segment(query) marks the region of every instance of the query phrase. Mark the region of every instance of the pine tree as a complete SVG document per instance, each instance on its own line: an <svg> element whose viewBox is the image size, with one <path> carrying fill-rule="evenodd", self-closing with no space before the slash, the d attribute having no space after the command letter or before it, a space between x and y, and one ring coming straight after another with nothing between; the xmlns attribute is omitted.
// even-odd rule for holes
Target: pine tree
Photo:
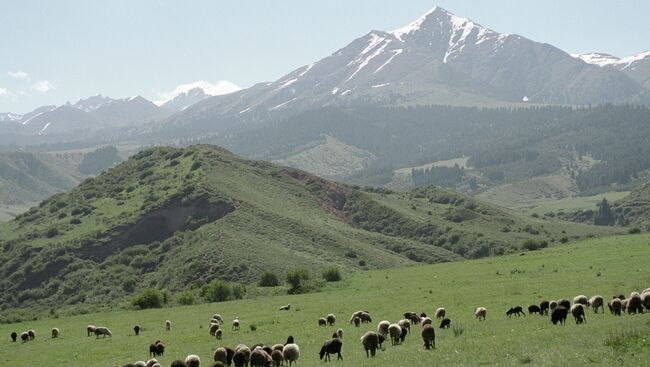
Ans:
<svg viewBox="0 0 650 367"><path fill-rule="evenodd" d="M596 213L595 211L594 218L594 224L596 225L609 226L614 224L614 217L610 207L606 198L603 198L602 202L598 205L598 209Z"/></svg>

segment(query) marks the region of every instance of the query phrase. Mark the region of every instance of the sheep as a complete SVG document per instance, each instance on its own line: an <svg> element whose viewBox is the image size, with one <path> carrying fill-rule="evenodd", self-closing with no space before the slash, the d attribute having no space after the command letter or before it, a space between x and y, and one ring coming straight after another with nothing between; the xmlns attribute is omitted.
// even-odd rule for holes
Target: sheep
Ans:
<svg viewBox="0 0 650 367"><path fill-rule="evenodd" d="M16 342L18 335L16 332L17 331L13 331L10 335L10 336L12 340L12 342Z"/></svg>
<svg viewBox="0 0 650 367"><path fill-rule="evenodd" d="M230 366L232 363L235 352L234 349L231 348L227 346L226 347L222 347L226 350L226 365Z"/></svg>
<svg viewBox="0 0 650 367"><path fill-rule="evenodd" d="M150 358L156 356L157 352L156 345L157 344L153 343L149 345L149 356Z"/></svg>
<svg viewBox="0 0 650 367"><path fill-rule="evenodd" d="M87 336L95 335L94 334L94 332L96 328L96 326L92 325L88 325L87 328Z"/></svg>
<svg viewBox="0 0 650 367"><path fill-rule="evenodd" d="M510 317L514 314L514 315L518 317L522 314L525 318L525 314L523 311L521 306L517 306L515 307L511 307L506 313L507 316Z"/></svg>
<svg viewBox="0 0 650 367"><path fill-rule="evenodd" d="M339 338L334 338L326 341L323 345L319 353L320 358L322 361L324 356L326 361L331 361L330 354L337 354L337 360L342 360L343 358L341 354L342 342Z"/></svg>
<svg viewBox="0 0 650 367"><path fill-rule="evenodd" d="M432 323L432 319L428 317L424 317L421 321L422 322L422 326L429 325L433 324Z"/></svg>
<svg viewBox="0 0 650 367"><path fill-rule="evenodd" d="M344 332L342 328L338 328L340 329L337 329L336 334L339 339L343 339L343 334Z"/></svg>
<svg viewBox="0 0 650 367"><path fill-rule="evenodd" d="M423 326L421 333L422 338L424 343L424 346L427 350L431 348L435 349L435 330L433 326L429 324Z"/></svg>
<svg viewBox="0 0 650 367"><path fill-rule="evenodd" d="M487 309L483 307L478 307L477 309L476 307L475 314L474 312L476 318L482 321L485 321L487 313Z"/></svg>
<svg viewBox="0 0 650 367"><path fill-rule="evenodd" d="M361 319L358 317L354 317L353 321L355 326L355 327L359 327L361 322Z"/></svg>
<svg viewBox="0 0 650 367"><path fill-rule="evenodd" d="M29 338L29 340L34 340L35 338L35 331L32 329L31 329L27 330L27 331Z"/></svg>
<svg viewBox="0 0 650 367"><path fill-rule="evenodd" d="M219 361L217 362L215 362L208 367L224 367L225 365L225 364Z"/></svg>
<svg viewBox="0 0 650 367"><path fill-rule="evenodd" d="M112 334L110 330L106 327L96 327L94 331L95 334L98 339L101 334L104 339L107 336L112 337Z"/></svg>
<svg viewBox="0 0 650 367"><path fill-rule="evenodd" d="M280 367L281 363L282 363L283 359L282 351L280 350L274 349L271 354L271 358L275 367Z"/></svg>
<svg viewBox="0 0 650 367"><path fill-rule="evenodd" d="M157 364L159 365L159 362L154 358L151 359L146 362L146 367L151 367Z"/></svg>
<svg viewBox="0 0 650 367"><path fill-rule="evenodd" d="M265 367L270 364L271 360L272 362L270 355L263 349L259 347L257 347L252 351L250 359L250 366L253 367Z"/></svg>
<svg viewBox="0 0 650 367"><path fill-rule="evenodd" d="M566 307L557 305L558 306L553 309L551 315L551 321L555 326L558 322L563 325L565 322L569 311Z"/></svg>
<svg viewBox="0 0 650 367"><path fill-rule="evenodd" d="M397 345L400 343L400 339L402 332L402 328L397 324L391 324L388 329L390 337L391 337L392 345Z"/></svg>
<svg viewBox="0 0 650 367"><path fill-rule="evenodd" d="M630 296L627 301L626 310L627 313L630 314L643 313L643 309L644 309L642 300L640 294L637 292L632 292Z"/></svg>
<svg viewBox="0 0 650 367"><path fill-rule="evenodd" d="M622 312L627 313L627 309L628 301L630 300L626 299L622 299L621 302L622 308Z"/></svg>
<svg viewBox="0 0 650 367"><path fill-rule="evenodd" d="M420 318L426 318L427 316L428 315L424 312L423 312L419 314Z"/></svg>
<svg viewBox="0 0 650 367"><path fill-rule="evenodd" d="M621 300L621 301L625 299L625 296L623 294L619 294L614 296L613 297L613 298L617 298Z"/></svg>
<svg viewBox="0 0 650 367"><path fill-rule="evenodd" d="M351 325L354 321L354 318L357 317L361 318L360 317L360 315L366 311L355 311L351 316L349 322Z"/></svg>
<svg viewBox="0 0 650 367"><path fill-rule="evenodd" d="M553 300L549 302L549 308L551 311L552 312L558 305L557 301Z"/></svg>
<svg viewBox="0 0 650 367"><path fill-rule="evenodd" d="M245 354L241 351L236 351L233 357L233 360L235 367L244 367L246 363L246 358Z"/></svg>
<svg viewBox="0 0 650 367"><path fill-rule="evenodd" d="M406 319L401 319L403 320L398 321L398 325L403 329L407 330L407 332L410 332L410 321Z"/></svg>
<svg viewBox="0 0 650 367"><path fill-rule="evenodd" d="M367 358L371 356L374 357L379 346L379 339L380 335L372 331L367 331L360 339L366 353Z"/></svg>
<svg viewBox="0 0 650 367"><path fill-rule="evenodd" d="M164 343L158 341L155 343L156 355L154 356L163 356L165 347Z"/></svg>
<svg viewBox="0 0 650 367"><path fill-rule="evenodd" d="M59 329L55 327L56 328L52 328L51 333L51 338L57 338L59 337L60 331Z"/></svg>
<svg viewBox="0 0 650 367"><path fill-rule="evenodd" d="M223 330L220 329L216 330L215 335L216 339L218 340L222 339L222 331Z"/></svg>
<svg viewBox="0 0 650 367"><path fill-rule="evenodd" d="M369 313L364 311L364 312L359 315L359 319L360 318L362 323L371 323L372 321L372 319Z"/></svg>
<svg viewBox="0 0 650 367"><path fill-rule="evenodd" d="M650 291L649 291L641 294L642 302L643 306L648 310L650 310Z"/></svg>
<svg viewBox="0 0 650 367"><path fill-rule="evenodd" d="M235 331L239 330L240 328L240 322L238 318L235 318L232 322L232 330Z"/></svg>
<svg viewBox="0 0 650 367"><path fill-rule="evenodd" d="M528 307L528 311L529 315L531 315L535 313L541 315L542 313L540 312L542 312L539 306L535 305L531 305Z"/></svg>
<svg viewBox="0 0 650 367"><path fill-rule="evenodd" d="M139 325L135 325L133 329L136 337L137 336L138 336L141 330L141 327Z"/></svg>
<svg viewBox="0 0 650 367"><path fill-rule="evenodd" d="M220 325L217 323L210 323L208 329L210 335L215 336L216 331L220 329Z"/></svg>
<svg viewBox="0 0 650 367"><path fill-rule="evenodd" d="M169 320L165 320L165 325L166 331L170 331L172 326L172 322Z"/></svg>
<svg viewBox="0 0 650 367"><path fill-rule="evenodd" d="M386 320L384 320L380 322L377 327L377 332L382 335L388 335L388 327L390 326L390 322Z"/></svg>
<svg viewBox="0 0 650 367"><path fill-rule="evenodd" d="M138 361L133 364L134 367L147 367L146 363L143 361Z"/></svg>
<svg viewBox="0 0 650 367"><path fill-rule="evenodd" d="M335 324L336 320L336 319L335 315L330 313L326 317L327 323L329 326L333 326Z"/></svg>
<svg viewBox="0 0 650 367"><path fill-rule="evenodd" d="M321 317L321 318L318 319L318 326L321 327L321 326L323 327L327 325L327 321L326 319Z"/></svg>
<svg viewBox="0 0 650 367"><path fill-rule="evenodd" d="M171 363L170 367L187 367L187 365L184 361L180 360L176 360Z"/></svg>
<svg viewBox="0 0 650 367"><path fill-rule="evenodd" d="M645 289L641 292L640 293L641 295L642 293L642 295L646 293L650 293L650 288L647 288Z"/></svg>
<svg viewBox="0 0 650 367"><path fill-rule="evenodd" d="M282 352L284 360L289 363L289 367L300 358L300 350L298 345L294 343L290 343L290 344L285 345Z"/></svg>
<svg viewBox="0 0 650 367"><path fill-rule="evenodd" d="M446 312L445 308L439 307L441 308L437 308L435 312L435 317L438 319L442 319L446 316Z"/></svg>
<svg viewBox="0 0 650 367"><path fill-rule="evenodd" d="M581 304L584 306L588 306L589 304L589 299L584 295L579 295L573 298L573 304Z"/></svg>
<svg viewBox="0 0 650 367"><path fill-rule="evenodd" d="M380 349L383 348L382 345L383 343L386 339L386 337L382 335L379 335L378 338L378 344Z"/></svg>
<svg viewBox="0 0 650 367"><path fill-rule="evenodd" d="M445 318L441 321L440 328L443 329L449 329L451 325L451 320L449 318Z"/></svg>
<svg viewBox="0 0 650 367"><path fill-rule="evenodd" d="M295 343L294 342L294 337L291 335L290 334L287 338L287 340L284 345L291 344Z"/></svg>
<svg viewBox="0 0 650 367"><path fill-rule="evenodd" d="M29 336L28 332L22 332L20 335L21 341L24 343L28 341L29 340Z"/></svg>
<svg viewBox="0 0 650 367"><path fill-rule="evenodd" d="M221 325L222 323L223 325L224 321L223 317L219 314L213 314L212 319L214 319L218 320Z"/></svg>
<svg viewBox="0 0 650 367"><path fill-rule="evenodd" d="M594 313L598 313L598 308L600 307L604 314L604 299L603 297L599 295L595 295L590 298L588 302L588 305L593 309Z"/></svg>
<svg viewBox="0 0 650 367"><path fill-rule="evenodd" d="M548 315L549 303L549 301L545 300L544 300L540 302L539 309L540 310L539 313L541 315Z"/></svg>
<svg viewBox="0 0 650 367"><path fill-rule="evenodd" d="M199 356L192 354L190 355L188 355L185 359L185 363L187 366L188 367L200 367L200 360Z"/></svg>
<svg viewBox="0 0 650 367"><path fill-rule="evenodd" d="M282 310L289 311L291 307L291 304L290 303L286 305L280 307L281 312Z"/></svg>
<svg viewBox="0 0 650 367"><path fill-rule="evenodd" d="M568 309L570 309L571 305L570 301L567 299L562 299L557 301L557 304L564 307Z"/></svg>
<svg viewBox="0 0 650 367"><path fill-rule="evenodd" d="M572 305L570 311L574 318L575 318L576 324L579 324L586 323L586 318L584 310L584 306L580 303L575 303L577 304Z"/></svg>
<svg viewBox="0 0 650 367"><path fill-rule="evenodd" d="M236 355L238 351L239 352L243 354L245 358L245 362L246 366L250 361L251 351L251 349L244 344L240 344L235 347L235 353Z"/></svg>
<svg viewBox="0 0 650 367"><path fill-rule="evenodd" d="M417 325L420 321L420 317L414 312L407 312L405 313L404 314L404 318L410 321L412 324Z"/></svg>
<svg viewBox="0 0 650 367"><path fill-rule="evenodd" d="M281 352L285 344L275 344L272 346L272 350L279 350Z"/></svg>

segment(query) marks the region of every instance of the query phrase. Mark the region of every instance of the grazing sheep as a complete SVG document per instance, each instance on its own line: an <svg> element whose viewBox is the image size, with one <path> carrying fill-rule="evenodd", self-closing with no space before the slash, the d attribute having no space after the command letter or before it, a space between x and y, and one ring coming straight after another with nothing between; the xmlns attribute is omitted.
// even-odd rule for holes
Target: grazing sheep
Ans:
<svg viewBox="0 0 650 367"><path fill-rule="evenodd" d="M405 313L404 314L404 318L410 321L413 325L417 325L420 321L420 316L416 315L418 314L414 312L407 312Z"/></svg>
<svg viewBox="0 0 650 367"><path fill-rule="evenodd" d="M403 320L398 321L398 325L404 330L407 330L405 331L410 332L410 321L406 319L401 319Z"/></svg>
<svg viewBox="0 0 650 367"><path fill-rule="evenodd" d="M360 339L366 353L367 358L371 356L374 357L379 346L379 339L380 335L372 331L367 331Z"/></svg>
<svg viewBox="0 0 650 367"><path fill-rule="evenodd" d="M219 322L219 323L223 324L224 322L224 321L223 317L219 314L213 314L212 318L218 320Z"/></svg>
<svg viewBox="0 0 650 367"><path fill-rule="evenodd" d="M240 344L235 347L235 355L238 352L244 355L245 359L245 363L247 366L250 361L251 353L251 349L244 344Z"/></svg>
<svg viewBox="0 0 650 367"><path fill-rule="evenodd" d="M290 343L290 344L285 345L282 352L284 360L289 363L289 367L295 362L297 361L300 356L300 350L298 345L294 343Z"/></svg>
<svg viewBox="0 0 650 367"><path fill-rule="evenodd" d="M549 302L549 308L552 312L558 305L557 301L553 300Z"/></svg>
<svg viewBox="0 0 650 367"><path fill-rule="evenodd" d="M191 354L193 355L188 355L185 360L185 365L186 363L187 367L200 367L200 360L199 356L195 355Z"/></svg>
<svg viewBox="0 0 650 367"><path fill-rule="evenodd" d="M58 338L60 333L60 330L57 328L52 328L51 333L51 338Z"/></svg>
<svg viewBox="0 0 650 367"><path fill-rule="evenodd" d="M402 328L400 338L400 343L402 343L404 342L406 337L409 332L406 328Z"/></svg>
<svg viewBox="0 0 650 367"><path fill-rule="evenodd" d="M236 351L233 357L233 364L234 362L235 367L244 367L246 364L246 358L245 354L241 351Z"/></svg>
<svg viewBox="0 0 650 367"><path fill-rule="evenodd" d="M337 360L342 360L343 358L341 354L342 342L339 338L334 338L326 341L323 345L319 353L320 358L322 361L324 356L326 361L331 361L330 354L338 354Z"/></svg>
<svg viewBox="0 0 650 367"><path fill-rule="evenodd" d="M449 318L445 318L441 321L440 328L443 329L449 329L451 324L451 320Z"/></svg>
<svg viewBox="0 0 650 367"><path fill-rule="evenodd" d="M282 352L283 351L274 349L271 354L271 358L275 367L280 367L283 361L283 357Z"/></svg>
<svg viewBox="0 0 650 367"><path fill-rule="evenodd" d="M573 304L581 304L584 306L588 306L589 304L589 299L584 295L579 295L573 298Z"/></svg>
<svg viewBox="0 0 650 367"><path fill-rule="evenodd" d="M240 328L240 322L238 318L235 318L232 323L232 330L235 331L239 330Z"/></svg>
<svg viewBox="0 0 650 367"><path fill-rule="evenodd" d="M640 294L637 292L632 292L630 296L627 300L626 311L629 314L643 313L643 309L644 309L642 300Z"/></svg>
<svg viewBox="0 0 650 367"><path fill-rule="evenodd" d="M171 363L170 367L187 367L187 365L184 361L180 360L176 360Z"/></svg>
<svg viewBox="0 0 650 367"><path fill-rule="evenodd" d="M551 321L555 326L558 322L563 325L565 323L568 313L569 309L563 306L558 306L553 309L551 315Z"/></svg>
<svg viewBox="0 0 650 367"><path fill-rule="evenodd" d="M35 338L35 331L32 329L31 329L27 330L27 331L29 338L29 340L34 340Z"/></svg>
<svg viewBox="0 0 650 367"><path fill-rule="evenodd" d="M419 314L420 318L424 318L428 316L427 315L425 312L423 312Z"/></svg>
<svg viewBox="0 0 650 367"><path fill-rule="evenodd" d="M542 312L539 306L535 305L531 305L528 307L528 311L529 315L531 315L535 313L541 315L542 313L540 312Z"/></svg>
<svg viewBox="0 0 650 367"><path fill-rule="evenodd" d="M437 308L435 312L435 317L438 319L442 319L446 316L446 312L445 308L439 307L441 308Z"/></svg>
<svg viewBox="0 0 650 367"><path fill-rule="evenodd" d="M431 325L432 323L432 319L428 317L424 317L422 320L422 326L427 325Z"/></svg>
<svg viewBox="0 0 650 367"><path fill-rule="evenodd" d="M642 302L643 306L648 310L650 310L650 292L645 292L641 294Z"/></svg>
<svg viewBox="0 0 650 367"><path fill-rule="evenodd" d="M170 320L166 320L165 323L165 325L166 331L170 331L172 326L172 322Z"/></svg>
<svg viewBox="0 0 650 367"><path fill-rule="evenodd" d="M558 300L557 302L559 306L562 306L568 309L570 309L571 305L570 301L567 299L560 299L562 300Z"/></svg>
<svg viewBox="0 0 650 367"><path fill-rule="evenodd" d="M338 328L340 329L337 329L336 334L338 338L343 339L343 334L344 332L342 328Z"/></svg>
<svg viewBox="0 0 650 367"><path fill-rule="evenodd" d="M12 340L12 342L16 342L18 335L14 330L10 335L10 336Z"/></svg>
<svg viewBox="0 0 650 367"><path fill-rule="evenodd" d="M601 308L604 314L604 299L603 297L599 295L594 295L596 296L591 297L588 302L588 305L593 309L594 313L598 313L598 308Z"/></svg>
<svg viewBox="0 0 650 367"><path fill-rule="evenodd" d="M141 327L139 325L135 325L133 329L136 337L137 336L138 336L141 330Z"/></svg>
<svg viewBox="0 0 650 367"><path fill-rule="evenodd" d="M92 325L88 325L87 328L87 336L95 335L94 334L94 332L96 328L96 326Z"/></svg>
<svg viewBox="0 0 650 367"><path fill-rule="evenodd" d="M411 317L416 316L417 316L417 313L413 312L406 312L403 314L405 319L411 319Z"/></svg>
<svg viewBox="0 0 650 367"><path fill-rule="evenodd" d="M388 335L388 329L390 325L390 322L385 320L384 320L380 322L377 327L377 332L382 335Z"/></svg>
<svg viewBox="0 0 650 367"><path fill-rule="evenodd" d="M157 350L156 345L157 344L153 343L149 345L149 357L155 357L157 353Z"/></svg>
<svg viewBox="0 0 650 367"><path fill-rule="evenodd" d="M289 311L291 307L291 304L290 303L286 305L280 307L280 311L281 310Z"/></svg>
<svg viewBox="0 0 650 367"><path fill-rule="evenodd" d="M159 362L154 358L151 359L146 362L146 367L150 367L154 366L158 364L159 366Z"/></svg>
<svg viewBox="0 0 650 367"><path fill-rule="evenodd" d="M138 361L133 364L134 367L147 367L146 363L143 361Z"/></svg>
<svg viewBox="0 0 650 367"><path fill-rule="evenodd" d="M281 352L285 344L276 344L272 346L272 350L279 350Z"/></svg>
<svg viewBox="0 0 650 367"><path fill-rule="evenodd" d="M165 346L163 342L157 341L155 344L156 351L156 355L154 356L163 356L164 354Z"/></svg>
<svg viewBox="0 0 650 367"><path fill-rule="evenodd" d="M231 348L227 346L226 347L222 347L226 350L226 365L230 366L232 363L235 352L234 349Z"/></svg>
<svg viewBox="0 0 650 367"><path fill-rule="evenodd" d="M264 367L269 366L272 360L270 356L263 348L257 347L252 351L250 359L250 367Z"/></svg>
<svg viewBox="0 0 650 367"><path fill-rule="evenodd" d="M625 299L625 296L623 294L619 294L617 295L616 295L612 298L617 298L621 300L621 301Z"/></svg>
<svg viewBox="0 0 650 367"><path fill-rule="evenodd" d="M483 321L485 321L487 313L487 309L483 307L477 307L475 311L475 317L480 320Z"/></svg>
<svg viewBox="0 0 650 367"><path fill-rule="evenodd" d="M362 323L371 323L372 321L372 319L369 313L364 311L364 312L360 314L359 318L360 318Z"/></svg>
<svg viewBox="0 0 650 367"><path fill-rule="evenodd" d="M517 306L509 309L506 313L507 316L510 317L514 314L514 315L518 317L522 314L525 318L525 314L523 311L521 306Z"/></svg>
<svg viewBox="0 0 650 367"><path fill-rule="evenodd" d="M622 311L622 312L626 313L627 311L628 299L623 299L622 301L621 299Z"/></svg>
<svg viewBox="0 0 650 367"><path fill-rule="evenodd" d="M349 320L350 324L352 324L354 320L355 317L359 317L360 319L361 314L365 312L366 313L368 312L366 311L357 311L353 313L352 314Z"/></svg>
<svg viewBox="0 0 650 367"><path fill-rule="evenodd" d="M549 301L545 300L544 300L542 301L541 301L539 306L540 314L541 315L548 315L549 305Z"/></svg>
<svg viewBox="0 0 650 367"><path fill-rule="evenodd" d="M104 338L107 336L112 337L112 333L111 332L108 328L104 327L96 327L94 331L95 334L98 339L100 335Z"/></svg>
<svg viewBox="0 0 650 367"><path fill-rule="evenodd" d="M222 333L223 333L221 329L219 329L215 331L215 335L216 339L220 340L221 338L222 340Z"/></svg>
<svg viewBox="0 0 650 367"><path fill-rule="evenodd" d="M20 335L21 341L24 343L28 341L29 340L29 336L28 332L22 332Z"/></svg>
<svg viewBox="0 0 650 367"><path fill-rule="evenodd" d="M435 349L435 330L433 326L429 324L425 325L424 325L422 329L421 334L424 344L425 349L429 349L431 348Z"/></svg>
<svg viewBox="0 0 650 367"><path fill-rule="evenodd" d="M318 326L321 327L321 326L323 327L327 325L327 321L326 319L321 317L321 318L318 319Z"/></svg>
<svg viewBox="0 0 650 367"><path fill-rule="evenodd" d="M400 342L400 340L402 332L402 328L397 324L391 324L388 329L390 337L391 337L392 345L398 345Z"/></svg>
<svg viewBox="0 0 650 367"><path fill-rule="evenodd" d="M575 318L576 324L579 324L586 323L586 318L585 314L584 307L581 303L577 303L573 305L572 306L570 310L570 311L574 318Z"/></svg>
<svg viewBox="0 0 650 367"><path fill-rule="evenodd" d="M217 323L210 323L208 328L209 332L210 335L215 336L216 331L220 329L220 325Z"/></svg>
<svg viewBox="0 0 650 367"><path fill-rule="evenodd" d="M361 321L360 317L354 317L353 321L355 326L355 327L359 327L361 322Z"/></svg>
<svg viewBox="0 0 650 367"><path fill-rule="evenodd" d="M335 325L336 319L335 315L330 313L326 316L327 324L331 326Z"/></svg>

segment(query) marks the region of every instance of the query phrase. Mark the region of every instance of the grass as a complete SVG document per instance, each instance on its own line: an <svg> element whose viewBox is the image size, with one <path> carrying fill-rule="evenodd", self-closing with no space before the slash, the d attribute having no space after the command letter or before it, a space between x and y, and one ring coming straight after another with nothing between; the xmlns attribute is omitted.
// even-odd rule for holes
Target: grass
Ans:
<svg viewBox="0 0 650 367"><path fill-rule="evenodd" d="M552 326L548 317L532 316L506 319L505 310L514 305L528 306L543 299L569 298L579 294L611 296L649 287L650 279L646 262L650 255L650 234L594 239L519 255L405 268L356 272L318 294L263 296L239 301L140 311L121 311L46 319L11 325L0 325L1 345L0 364L16 367L39 365L105 366L147 359L148 344L161 338L168 346L161 365L168 366L171 361L196 352L206 366L217 346L228 345L283 342L290 333L301 347L300 366L321 365L316 354L322 344L338 326L344 328L343 364L350 366L419 366L442 365L474 366L485 365L513 366L608 365L644 365L650 356L650 314L617 316L587 312L587 324L577 325L570 319L565 326ZM392 347L388 342L374 359L366 359L358 338L367 330L374 330L379 320L397 321L405 311L433 313L440 306L445 307L452 322L452 330L436 330L436 350L425 352L419 334L420 326L415 326L403 345ZM238 316L242 323L241 330L233 333L227 326L221 342L209 336L206 328L213 313L221 313L228 322ZM365 308L373 315L373 323L356 328L346 323L350 313ZM9 342L7 337L13 329L19 332L30 328L37 330L37 340L25 344ZM113 337L105 339L86 336L86 324L105 325L113 330ZM331 312L338 316L335 327L317 327L317 319ZM487 320L481 323L473 318L473 311L478 305L488 308ZM61 338L53 340L48 337L51 327L61 328ZM132 328L137 323L143 327L142 335L135 337ZM164 319L173 320L172 332L164 330ZM278 311L279 306L292 303L291 312Z"/></svg>

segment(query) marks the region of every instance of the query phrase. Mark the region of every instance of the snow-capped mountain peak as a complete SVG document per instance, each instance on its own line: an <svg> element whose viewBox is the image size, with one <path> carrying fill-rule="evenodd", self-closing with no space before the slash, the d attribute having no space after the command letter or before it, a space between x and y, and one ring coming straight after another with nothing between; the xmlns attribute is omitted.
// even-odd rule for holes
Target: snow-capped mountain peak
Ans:
<svg viewBox="0 0 650 367"><path fill-rule="evenodd" d="M72 107L81 110L85 112L90 112L95 110L103 105L112 101L112 98L104 97L100 94L84 99L80 99L79 101L72 105Z"/></svg>
<svg viewBox="0 0 650 367"><path fill-rule="evenodd" d="M426 21L429 16L437 12L443 14L452 15L444 9L436 6L432 9L414 21L404 26L388 32L392 34L401 41L403 41L402 37L417 31L421 28L422 24Z"/></svg>
<svg viewBox="0 0 650 367"><path fill-rule="evenodd" d="M603 53L583 53L581 54L571 54L572 57L579 59L589 64L597 65L602 67L615 64L621 60L617 57L609 54Z"/></svg>

